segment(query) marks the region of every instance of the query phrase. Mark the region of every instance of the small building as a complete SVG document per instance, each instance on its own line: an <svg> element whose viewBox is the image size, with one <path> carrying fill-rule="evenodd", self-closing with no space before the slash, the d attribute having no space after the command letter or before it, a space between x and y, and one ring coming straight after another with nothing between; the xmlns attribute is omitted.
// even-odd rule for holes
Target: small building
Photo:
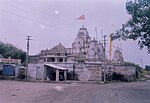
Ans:
<svg viewBox="0 0 150 103"><path fill-rule="evenodd" d="M1 55L0 62L0 76L3 77L10 77L10 76L14 78L17 77L18 77L18 71L20 68L21 64L21 60L19 59L15 59L7 58L9 59L3 58Z"/></svg>
<svg viewBox="0 0 150 103"><path fill-rule="evenodd" d="M65 68L52 64L46 64L48 63L44 64L43 63L41 64L29 64L28 68L30 68L28 71L29 78L35 80L43 80L54 81L58 81L67 80L67 70L69 69Z"/></svg>

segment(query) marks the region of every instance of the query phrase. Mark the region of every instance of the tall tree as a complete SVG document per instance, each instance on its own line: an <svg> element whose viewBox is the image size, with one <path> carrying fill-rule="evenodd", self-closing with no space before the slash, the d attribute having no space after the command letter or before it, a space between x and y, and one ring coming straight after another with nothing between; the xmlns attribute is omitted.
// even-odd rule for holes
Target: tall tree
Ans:
<svg viewBox="0 0 150 103"><path fill-rule="evenodd" d="M131 17L125 24L123 24L121 29L116 31L115 36L114 34L113 39L119 39L119 38L123 40L131 39L136 40L138 40L138 44L142 50L143 47L147 47L148 52L150 53L150 0L128 0L126 4L126 8L127 12Z"/></svg>
<svg viewBox="0 0 150 103"><path fill-rule="evenodd" d="M26 52L25 52L22 50L16 47L11 44L7 43L4 43L0 41L0 54L5 58L12 57L10 58L17 59L21 59L22 63L24 63L26 59Z"/></svg>

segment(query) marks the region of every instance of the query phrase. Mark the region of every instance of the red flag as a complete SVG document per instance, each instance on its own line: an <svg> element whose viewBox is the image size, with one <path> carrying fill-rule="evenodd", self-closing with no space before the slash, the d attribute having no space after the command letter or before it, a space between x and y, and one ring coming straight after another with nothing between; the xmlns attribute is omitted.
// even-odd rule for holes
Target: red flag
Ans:
<svg viewBox="0 0 150 103"><path fill-rule="evenodd" d="M82 15L78 18L75 19L77 20L85 20L85 18L84 14Z"/></svg>

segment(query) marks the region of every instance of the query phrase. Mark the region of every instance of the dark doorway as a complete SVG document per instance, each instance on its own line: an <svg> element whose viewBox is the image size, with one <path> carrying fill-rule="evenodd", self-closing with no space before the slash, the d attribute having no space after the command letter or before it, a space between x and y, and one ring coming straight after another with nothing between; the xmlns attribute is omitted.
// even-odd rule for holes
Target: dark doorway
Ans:
<svg viewBox="0 0 150 103"><path fill-rule="evenodd" d="M23 79L25 79L25 68L20 68L18 72L18 78Z"/></svg>
<svg viewBox="0 0 150 103"><path fill-rule="evenodd" d="M59 70L59 81L63 81L64 79L64 71Z"/></svg>
<svg viewBox="0 0 150 103"><path fill-rule="evenodd" d="M0 70L0 75L2 75L3 74L3 70Z"/></svg>
<svg viewBox="0 0 150 103"><path fill-rule="evenodd" d="M59 62L63 62L63 59L61 58L59 58Z"/></svg>
<svg viewBox="0 0 150 103"><path fill-rule="evenodd" d="M126 81L124 80L126 80L124 75L122 74L116 73L114 72L112 76L112 80Z"/></svg>
<svg viewBox="0 0 150 103"><path fill-rule="evenodd" d="M56 79L56 70L54 68L47 66L46 67L46 79L48 80L49 79L51 81L55 81Z"/></svg>

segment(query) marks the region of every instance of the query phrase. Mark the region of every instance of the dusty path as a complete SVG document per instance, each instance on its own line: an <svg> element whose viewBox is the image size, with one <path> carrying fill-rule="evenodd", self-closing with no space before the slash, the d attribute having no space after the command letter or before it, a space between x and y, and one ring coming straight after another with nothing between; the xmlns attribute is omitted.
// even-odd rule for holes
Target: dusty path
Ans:
<svg viewBox="0 0 150 103"><path fill-rule="evenodd" d="M101 84L64 84L44 83L36 83L26 82L6 81L0 81L0 88L1 86L0 93L0 103L150 103L150 81L141 82L127 83L120 83L100 85Z"/></svg>

